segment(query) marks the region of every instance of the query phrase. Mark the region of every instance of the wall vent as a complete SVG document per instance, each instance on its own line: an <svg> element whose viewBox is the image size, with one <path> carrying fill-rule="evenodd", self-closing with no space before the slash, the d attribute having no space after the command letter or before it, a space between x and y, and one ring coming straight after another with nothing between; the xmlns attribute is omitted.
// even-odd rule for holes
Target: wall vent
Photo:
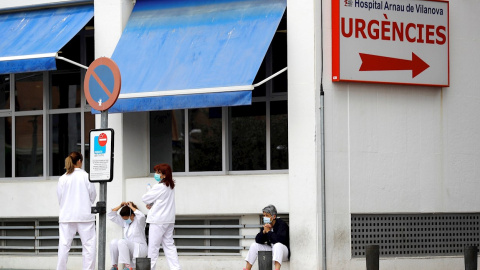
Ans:
<svg viewBox="0 0 480 270"><path fill-rule="evenodd" d="M442 214L351 214L351 247L352 257L356 258L365 257L365 247L368 245L380 245L380 257L413 257L436 256L461 255L463 254L465 246L479 246L480 240L480 213L471 213L459 214L446 213Z"/></svg>

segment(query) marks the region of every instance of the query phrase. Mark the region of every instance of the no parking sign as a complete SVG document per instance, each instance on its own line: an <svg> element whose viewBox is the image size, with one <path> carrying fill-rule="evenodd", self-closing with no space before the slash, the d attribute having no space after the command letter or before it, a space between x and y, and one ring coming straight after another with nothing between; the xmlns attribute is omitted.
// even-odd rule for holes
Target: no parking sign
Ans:
<svg viewBox="0 0 480 270"><path fill-rule="evenodd" d="M113 155L114 129L95 129L90 131L90 165L89 182L111 182L113 179Z"/></svg>
<svg viewBox="0 0 480 270"><path fill-rule="evenodd" d="M117 101L121 87L121 77L119 69L115 62L109 58L105 57L101 57L92 62L86 73L84 81L84 91L88 104L93 108L99 111L104 111L109 109Z"/></svg>

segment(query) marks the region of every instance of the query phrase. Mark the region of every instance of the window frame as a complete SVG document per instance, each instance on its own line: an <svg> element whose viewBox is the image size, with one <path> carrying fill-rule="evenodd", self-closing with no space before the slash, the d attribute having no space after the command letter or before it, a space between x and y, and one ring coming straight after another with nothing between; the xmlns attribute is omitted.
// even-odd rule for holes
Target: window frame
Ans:
<svg viewBox="0 0 480 270"><path fill-rule="evenodd" d="M65 70L42 71L37 73L42 73L43 85L42 93L43 101L43 110L27 111L15 111L15 98L10 97L10 109L0 109L0 117L11 117L12 121L12 144L11 149L12 173L12 177L0 177L0 182L13 180L18 181L53 180L58 180L60 176L56 176L50 175L51 164L50 157L52 153L52 145L50 145L50 134L49 129L51 128L50 117L52 115L59 114L80 113L81 128L80 132L81 146L81 153L85 153L85 142L87 138L85 138L85 113L91 112L91 107L86 100L84 93L84 78L87 70L72 65L72 68ZM33 116L40 115L43 117L42 140L43 145L42 164L42 168L43 172L42 176L20 177L16 176L16 117L27 116ZM79 70L81 95L80 100L80 106L75 108L50 109L50 100L52 93L52 75L73 72L77 73ZM79 43L81 64L86 64L87 60L87 44L86 39L89 37L94 37L94 33L88 23L78 34L80 38L80 45ZM15 97L15 79L17 74L9 73L10 87L10 96Z"/></svg>
<svg viewBox="0 0 480 270"><path fill-rule="evenodd" d="M189 164L190 157L189 148L190 140L189 136L185 136L184 140L185 146L185 172L173 172L173 175L177 176L210 175L214 176L219 175L239 175L262 174L284 174L288 173L288 169L271 169L271 126L271 121L270 106L271 102L280 101L288 101L288 92L274 92L272 80L265 82L266 86L265 96L256 97L252 97L252 103L259 102L265 102L266 140L266 170L231 170L232 166L232 162L231 107L221 107L222 111L222 170L216 171L190 171ZM259 74L263 77L268 77L277 71L272 71L273 59L272 47L270 46L265 57L265 74ZM189 134L189 109L181 109L184 113L184 134ZM150 148L149 148L148 162L151 163ZM148 139L150 142L150 131L148 134ZM153 176L153 171L149 173Z"/></svg>

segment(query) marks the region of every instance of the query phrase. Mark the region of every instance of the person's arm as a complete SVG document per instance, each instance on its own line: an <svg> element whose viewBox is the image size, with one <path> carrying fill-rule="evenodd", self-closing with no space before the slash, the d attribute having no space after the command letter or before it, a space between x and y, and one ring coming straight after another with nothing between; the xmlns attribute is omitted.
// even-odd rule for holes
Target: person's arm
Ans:
<svg viewBox="0 0 480 270"><path fill-rule="evenodd" d="M273 231L273 233L271 229L267 234L267 236L271 243L274 244L279 242L285 244L288 242L288 226L285 222L281 222L276 230Z"/></svg>
<svg viewBox="0 0 480 270"><path fill-rule="evenodd" d="M142 201L146 204L148 205L153 203L163 194L165 190L161 185L162 184L159 184L155 185L146 193L142 196Z"/></svg>
<svg viewBox="0 0 480 270"><path fill-rule="evenodd" d="M139 210L137 209L134 211L135 215L135 220L139 220L137 221L144 226L146 225L146 216Z"/></svg>
<svg viewBox="0 0 480 270"><path fill-rule="evenodd" d="M111 210L107 215L108 218L113 222L122 227L124 227L124 222L123 218L120 217L120 215L118 215L117 211L127 203L123 202L118 206L116 207L111 209Z"/></svg>
<svg viewBox="0 0 480 270"><path fill-rule="evenodd" d="M132 211L133 212L134 212L138 209L136 208L135 208L132 202L127 202L126 204Z"/></svg>
<svg viewBox="0 0 480 270"><path fill-rule="evenodd" d="M88 173L85 173L84 181L86 182L87 188L89 193L89 197L92 204L93 204L95 200L97 195L96 193L96 189L94 184L88 180Z"/></svg>
<svg viewBox="0 0 480 270"><path fill-rule="evenodd" d="M63 181L60 179L57 185L57 196L59 205L61 204L63 196Z"/></svg>
<svg viewBox="0 0 480 270"><path fill-rule="evenodd" d="M255 240L255 242L261 244L265 244L265 243L267 240L267 234L263 233L264 229L263 226L260 230L260 232L256 235Z"/></svg>
<svg viewBox="0 0 480 270"><path fill-rule="evenodd" d="M125 202L120 202L122 203L118 206L114 208L112 208L113 213L114 212L117 212L121 208L126 205L128 204Z"/></svg>

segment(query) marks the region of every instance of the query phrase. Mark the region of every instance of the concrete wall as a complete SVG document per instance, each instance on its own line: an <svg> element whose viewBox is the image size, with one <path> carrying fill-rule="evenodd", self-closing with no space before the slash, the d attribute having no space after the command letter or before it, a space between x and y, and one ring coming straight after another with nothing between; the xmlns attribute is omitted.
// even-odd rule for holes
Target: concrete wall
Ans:
<svg viewBox="0 0 480 270"><path fill-rule="evenodd" d="M288 78L288 106L289 170L290 243L292 252L291 263L293 269L320 269L322 256L321 241L321 215L319 187L320 165L319 167L320 152L319 113L320 81L318 76L321 72L321 60L318 56L320 52L321 37L316 30L316 25L320 16L319 7L320 2L311 0L289 0L287 4L287 16Z"/></svg>
<svg viewBox="0 0 480 270"><path fill-rule="evenodd" d="M326 113L327 245L327 260L329 269L365 269L365 260L350 258L350 213L430 213L453 212L480 212L480 197L476 194L480 187L478 164L480 155L479 140L480 129L479 88L478 63L480 59L480 54L475 53L480 33L472 26L479 21L476 11L480 8L480 2L460 1L450 1L450 88L348 83L331 83L331 76L331 9L329 1L324 2L323 20L325 55L324 66ZM380 267L387 269L459 269L464 266L461 258L432 257L428 258L381 259Z"/></svg>

